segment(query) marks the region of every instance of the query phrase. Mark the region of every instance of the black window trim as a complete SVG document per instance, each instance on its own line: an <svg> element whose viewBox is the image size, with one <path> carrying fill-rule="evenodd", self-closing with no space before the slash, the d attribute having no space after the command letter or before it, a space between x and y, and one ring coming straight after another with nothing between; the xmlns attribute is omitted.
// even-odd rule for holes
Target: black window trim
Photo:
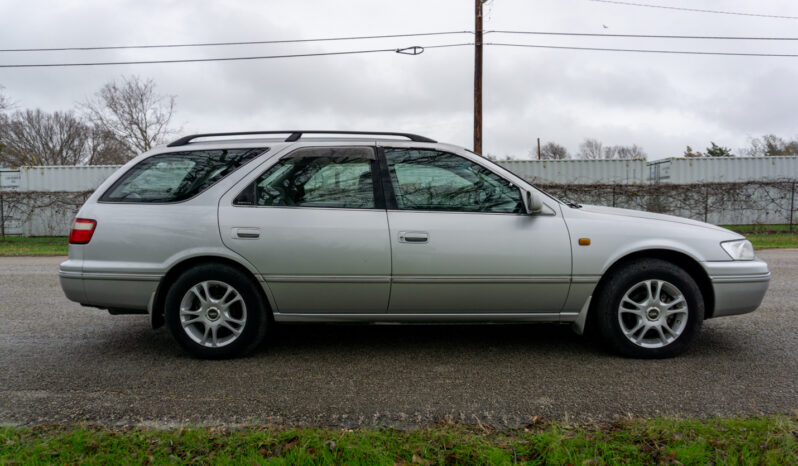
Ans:
<svg viewBox="0 0 798 466"><path fill-rule="evenodd" d="M141 160L136 164L132 166L108 187L98 199L96 203L109 204L134 205L175 205L187 202L207 192L214 186L253 162L257 160L270 151L272 147L233 147L231 148L208 149L186 150L170 151L158 153ZM189 197L178 201L154 202L140 202L112 201L106 199L110 192L127 179L131 170L143 162L156 157L189 152L205 152L215 150L249 150L252 149L261 150L261 152L245 163L236 168L226 175Z"/></svg>
<svg viewBox="0 0 798 466"><path fill-rule="evenodd" d="M382 183L387 196L386 203L389 211L432 213L471 214L494 215L506 215L527 216L526 212L489 212L444 210L404 209L399 208L396 198L386 156L385 155L385 149L416 150L433 151L462 158L487 170L506 182L511 186L518 190L521 197L523 200L523 190L515 183L486 166L471 159L447 150L443 150L435 147L413 146L406 146L380 145L377 152L378 158L381 165Z"/></svg>
<svg viewBox="0 0 798 466"><path fill-rule="evenodd" d="M277 158L275 162L266 167L259 173L240 191L232 199L231 204L233 207L246 208L279 208L302 209L323 209L327 210L331 209L365 211L383 211L387 210L386 203L386 198L384 188L384 179L382 176L382 165L378 152L379 148L373 145L343 145L339 146L319 145L310 145L298 147L291 151ZM344 207L310 206L261 206L254 204L238 204L234 201L245 191L249 189L254 189L255 184L261 176L284 160L297 157L295 153L307 149L329 149L331 148L369 148L372 152L370 157L364 157L371 162L372 185L374 200L374 207L366 208ZM387 164L385 168L387 171Z"/></svg>

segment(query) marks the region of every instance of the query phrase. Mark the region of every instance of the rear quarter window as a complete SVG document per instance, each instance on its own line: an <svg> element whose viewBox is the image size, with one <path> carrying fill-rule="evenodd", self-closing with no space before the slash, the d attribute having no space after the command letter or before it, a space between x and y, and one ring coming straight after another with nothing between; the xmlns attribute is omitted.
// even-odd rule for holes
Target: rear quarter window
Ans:
<svg viewBox="0 0 798 466"><path fill-rule="evenodd" d="M131 168L101 196L100 202L157 203L179 202L196 196L240 167L268 150L268 148L250 148L248 149L231 149L175 152L157 155L147 158Z"/></svg>

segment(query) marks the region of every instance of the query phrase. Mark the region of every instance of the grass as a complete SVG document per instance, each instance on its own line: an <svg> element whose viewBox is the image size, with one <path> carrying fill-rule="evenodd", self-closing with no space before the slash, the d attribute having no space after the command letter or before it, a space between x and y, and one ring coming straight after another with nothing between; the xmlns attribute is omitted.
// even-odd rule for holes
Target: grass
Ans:
<svg viewBox="0 0 798 466"><path fill-rule="evenodd" d="M0 256L44 256L67 255L68 251L68 237L29 237L7 236L4 239L0 237Z"/></svg>
<svg viewBox="0 0 798 466"><path fill-rule="evenodd" d="M762 234L789 234L789 224L750 224L746 225L724 225L724 227L743 234L749 233ZM798 233L798 224L793 225L793 233Z"/></svg>
<svg viewBox="0 0 798 466"><path fill-rule="evenodd" d="M261 427L233 430L222 428L186 428L167 430L151 429L47 426L34 428L14 427L0 428L0 464L78 463L83 464L181 464L185 463L244 464L507 464L521 463L536 464L798 464L798 417L769 416L744 419L685 420L663 419L635 420L600 426L533 422L523 429L497 431L481 426L468 426L443 422L431 427L407 431L391 429L363 430L339 430L320 428L281 430Z"/></svg>
<svg viewBox="0 0 798 466"><path fill-rule="evenodd" d="M744 234L752 243L755 249L774 248L798 248L798 233L794 234Z"/></svg>
<svg viewBox="0 0 798 466"><path fill-rule="evenodd" d="M798 225L793 225L793 232L790 233L788 224L767 225L763 224L755 224L753 225L725 225L724 227L739 233L743 235L752 242L755 249L768 248L798 248Z"/></svg>

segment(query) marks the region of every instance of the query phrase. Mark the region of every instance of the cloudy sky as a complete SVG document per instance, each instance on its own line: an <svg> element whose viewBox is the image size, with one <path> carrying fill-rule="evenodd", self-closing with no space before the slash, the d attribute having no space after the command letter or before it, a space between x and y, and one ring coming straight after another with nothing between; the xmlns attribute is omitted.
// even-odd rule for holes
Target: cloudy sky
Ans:
<svg viewBox="0 0 798 466"><path fill-rule="evenodd" d="M749 137L772 133L786 137L798 137L798 58L733 57L597 52L486 46L484 72L484 153L527 158L538 137L565 145L573 154L584 137L596 138L607 144L639 144L654 159L681 155L686 144L702 150L712 141L735 149L746 145ZM182 126L182 133L256 129L315 128L409 131L469 147L472 140L473 47L430 49L418 57L386 53L250 61L62 68L0 68L0 83L18 108L37 107L50 111L69 109L118 76L132 74L155 79L160 92L177 96L176 126ZM0 1L0 48L56 47L266 40L473 30L473 0L204 1L200 0L70 1L8 0ZM485 7L485 29L565 32L737 36L798 36L798 20L702 13L638 7L585 0L491 0ZM0 52L0 64L200 58L364 50L473 42L473 36L461 35L275 45L134 50L27 53ZM798 54L798 42L554 37L488 34L484 41L568 46ZM639 3L798 17L798 4L793 0L643 0Z"/></svg>

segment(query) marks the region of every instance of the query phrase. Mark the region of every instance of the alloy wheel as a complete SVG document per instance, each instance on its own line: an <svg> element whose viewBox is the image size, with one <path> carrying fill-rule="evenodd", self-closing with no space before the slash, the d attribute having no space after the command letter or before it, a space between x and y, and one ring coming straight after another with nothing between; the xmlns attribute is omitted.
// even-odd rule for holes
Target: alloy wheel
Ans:
<svg viewBox="0 0 798 466"><path fill-rule="evenodd" d="M684 295L675 285L663 280L653 279L640 282L629 288L621 299L618 309L618 318L622 332L630 342L638 346L646 348L661 348L670 344L678 338L686 328L689 315L687 301Z"/></svg>
<svg viewBox="0 0 798 466"><path fill-rule="evenodd" d="M180 306L179 316L181 325L186 334L195 342L205 347L214 348L225 346L236 340L241 334L246 326L247 310L245 303L240 293L233 287L221 281L209 280L198 283L190 288L183 297Z"/></svg>

